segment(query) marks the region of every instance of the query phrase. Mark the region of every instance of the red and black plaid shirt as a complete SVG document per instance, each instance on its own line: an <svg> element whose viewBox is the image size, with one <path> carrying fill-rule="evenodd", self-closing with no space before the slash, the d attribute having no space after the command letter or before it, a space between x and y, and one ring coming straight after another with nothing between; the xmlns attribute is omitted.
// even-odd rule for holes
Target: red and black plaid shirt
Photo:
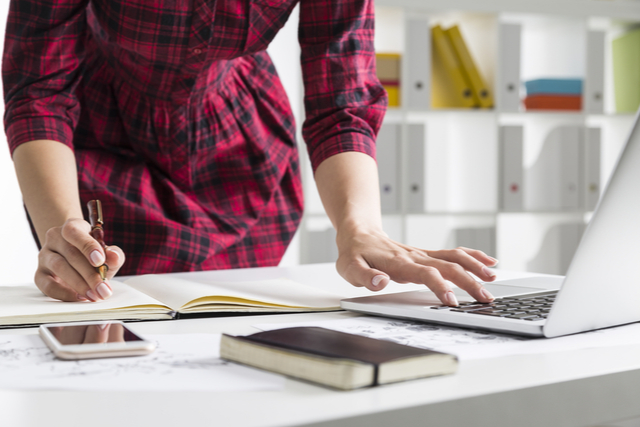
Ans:
<svg viewBox="0 0 640 427"><path fill-rule="evenodd" d="M75 150L82 204L97 197L104 205L106 242L122 247L128 259L120 274L231 268L277 265L301 219L303 201L293 118L289 104L274 67L265 49L289 16L296 0L12 0L7 26L3 63L6 111L4 120L11 151L24 142L40 139L58 140ZM386 95L375 75L373 44L373 6L370 0L301 0L299 35L305 92L306 119L302 130L314 169L327 157L345 151L359 151L375 156L374 140L385 111Z"/></svg>

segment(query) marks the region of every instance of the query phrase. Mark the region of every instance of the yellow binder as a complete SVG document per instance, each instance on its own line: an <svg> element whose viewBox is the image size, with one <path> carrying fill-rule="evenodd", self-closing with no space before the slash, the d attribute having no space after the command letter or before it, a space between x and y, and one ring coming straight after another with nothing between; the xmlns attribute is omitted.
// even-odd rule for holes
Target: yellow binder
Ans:
<svg viewBox="0 0 640 427"><path fill-rule="evenodd" d="M435 108L470 108L479 106L479 102L474 99L473 92L470 85L465 76L461 63L457 58L451 45L441 26L438 25L432 28L432 106Z"/></svg>
<svg viewBox="0 0 640 427"><path fill-rule="evenodd" d="M400 89L398 85L383 85L384 89L387 91L388 99L388 107L400 107L401 103L400 102Z"/></svg>
<svg viewBox="0 0 640 427"><path fill-rule="evenodd" d="M470 53L460 31L459 27L456 25L444 31L463 69L475 97L481 108L493 108L493 98Z"/></svg>
<svg viewBox="0 0 640 427"><path fill-rule="evenodd" d="M376 53L376 70L377 76L383 86L387 92L388 96L388 107L400 107L400 101L401 55L393 53Z"/></svg>
<svg viewBox="0 0 640 427"><path fill-rule="evenodd" d="M377 77L382 81L399 81L401 77L401 55L396 53L376 53L376 69Z"/></svg>

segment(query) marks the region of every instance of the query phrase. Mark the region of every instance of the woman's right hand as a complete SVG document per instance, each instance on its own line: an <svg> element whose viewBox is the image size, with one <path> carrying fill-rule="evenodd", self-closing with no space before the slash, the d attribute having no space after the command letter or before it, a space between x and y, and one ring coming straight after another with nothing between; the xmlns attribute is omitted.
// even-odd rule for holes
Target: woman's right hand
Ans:
<svg viewBox="0 0 640 427"><path fill-rule="evenodd" d="M108 246L105 251L100 244L90 235L91 225L82 219L73 218L66 221L62 226L50 228L46 233L46 237L38 258L38 266L35 276L35 282L38 288L46 295L52 298L64 301L97 301L109 298L112 294L112 290L108 282L122 266L125 260L124 252L118 246ZM102 280L95 267L106 263L108 267L107 280Z"/></svg>

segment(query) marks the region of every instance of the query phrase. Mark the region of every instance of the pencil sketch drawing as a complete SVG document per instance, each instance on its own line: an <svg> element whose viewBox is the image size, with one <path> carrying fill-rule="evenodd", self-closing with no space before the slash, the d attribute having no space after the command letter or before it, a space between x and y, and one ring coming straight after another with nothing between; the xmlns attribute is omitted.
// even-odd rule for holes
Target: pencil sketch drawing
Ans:
<svg viewBox="0 0 640 427"><path fill-rule="evenodd" d="M156 351L148 356L66 361L57 359L37 335L8 335L0 337L0 388L82 389L91 390L217 390L223 391L268 389L281 388L284 382L281 377L230 363L219 358L219 334L184 334L180 335L159 335L148 337L157 343Z"/></svg>

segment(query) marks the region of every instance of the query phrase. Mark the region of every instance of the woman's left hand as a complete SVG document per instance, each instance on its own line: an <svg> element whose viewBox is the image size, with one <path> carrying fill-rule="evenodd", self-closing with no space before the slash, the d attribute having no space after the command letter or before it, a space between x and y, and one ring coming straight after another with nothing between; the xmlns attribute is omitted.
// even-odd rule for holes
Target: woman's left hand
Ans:
<svg viewBox="0 0 640 427"><path fill-rule="evenodd" d="M479 302L490 302L495 298L468 273L472 273L484 281L493 281L496 276L488 267L496 265L497 260L478 250L461 247L449 250L426 250L399 243L391 239L380 229L372 230L352 230L338 234L337 239L339 254L337 269L340 274L354 286L365 287L373 291L378 291L384 288L391 280L401 283L409 282L426 285L446 305L457 306L458 302L451 288L446 281L448 280L467 292Z"/></svg>

